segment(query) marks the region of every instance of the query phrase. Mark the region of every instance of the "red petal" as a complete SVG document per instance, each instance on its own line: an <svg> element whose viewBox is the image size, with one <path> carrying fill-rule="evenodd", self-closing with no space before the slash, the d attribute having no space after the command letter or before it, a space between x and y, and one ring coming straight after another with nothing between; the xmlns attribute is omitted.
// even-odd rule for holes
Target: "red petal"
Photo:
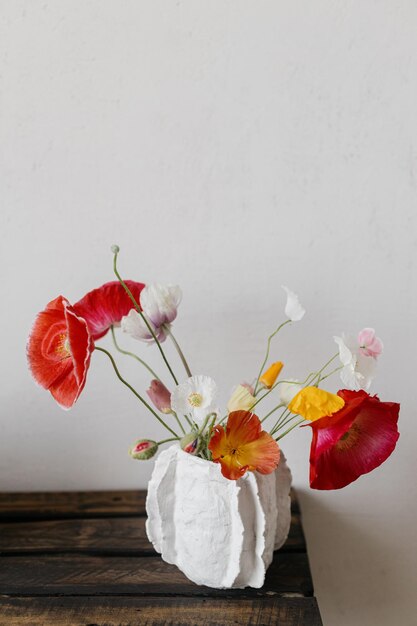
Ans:
<svg viewBox="0 0 417 626"><path fill-rule="evenodd" d="M363 474L370 472L384 462L393 451L399 436L397 426L400 404L379 401L376 396L372 397L362 391L358 392L343 390L338 393L347 403L337 414L312 422L313 437L310 456L310 484L313 489L339 489L351 483Z"/></svg>
<svg viewBox="0 0 417 626"><path fill-rule="evenodd" d="M77 315L83 317L87 322L89 331L94 340L96 340L104 336L112 325L118 323L134 306L130 298L119 281L113 281L105 284L100 287L89 292L72 307ZM125 282L137 302L139 303L140 294L145 285L134 281L127 280Z"/></svg>
<svg viewBox="0 0 417 626"><path fill-rule="evenodd" d="M68 409L74 404L83 389L93 347L93 343L89 334L85 320L77 316L65 298L60 296L51 302L47 306L37 317L28 340L27 353L29 366L35 379L41 386L49 391L61 406Z"/></svg>

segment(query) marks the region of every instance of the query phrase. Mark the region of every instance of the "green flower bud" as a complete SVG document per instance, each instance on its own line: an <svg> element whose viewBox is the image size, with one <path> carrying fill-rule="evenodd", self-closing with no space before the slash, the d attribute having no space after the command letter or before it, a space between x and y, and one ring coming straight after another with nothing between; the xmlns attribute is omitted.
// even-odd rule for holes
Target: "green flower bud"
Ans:
<svg viewBox="0 0 417 626"><path fill-rule="evenodd" d="M130 456L134 459L139 460L147 460L151 458L156 454L158 450L158 443L152 440L143 439L141 440L137 440L134 445L129 451Z"/></svg>
<svg viewBox="0 0 417 626"><path fill-rule="evenodd" d="M186 452L194 455L197 453L199 445L199 439L196 432L192 432L187 434L181 439L180 444L181 448Z"/></svg>

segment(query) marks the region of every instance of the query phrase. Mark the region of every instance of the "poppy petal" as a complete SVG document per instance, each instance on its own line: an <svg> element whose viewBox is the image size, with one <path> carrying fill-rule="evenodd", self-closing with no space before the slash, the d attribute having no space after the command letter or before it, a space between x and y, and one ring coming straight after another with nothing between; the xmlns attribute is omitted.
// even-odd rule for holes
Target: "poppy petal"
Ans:
<svg viewBox="0 0 417 626"><path fill-rule="evenodd" d="M111 281L89 292L72 307L78 316L82 317L86 320L90 334L95 341L104 336L112 325L119 323L124 316L127 315L134 305L119 281ZM125 282L138 304L140 301L140 294L145 285L134 281L127 280Z"/></svg>
<svg viewBox="0 0 417 626"><path fill-rule="evenodd" d="M312 423L313 437L310 455L310 484L313 489L339 489L351 483L363 474L368 473L383 463L393 451L399 436L397 425L400 407L398 403L382 402L375 396L371 397L364 391L343 390L338 393L346 402L345 406L336 414L318 420Z"/></svg>
<svg viewBox="0 0 417 626"><path fill-rule="evenodd" d="M84 387L91 354L94 344L89 334L86 321L75 314L73 309L65 298L59 296L48 304L43 312L38 314L29 337L27 348L28 363L32 374L37 383L49 391L58 403L64 408L68 409L74 404Z"/></svg>

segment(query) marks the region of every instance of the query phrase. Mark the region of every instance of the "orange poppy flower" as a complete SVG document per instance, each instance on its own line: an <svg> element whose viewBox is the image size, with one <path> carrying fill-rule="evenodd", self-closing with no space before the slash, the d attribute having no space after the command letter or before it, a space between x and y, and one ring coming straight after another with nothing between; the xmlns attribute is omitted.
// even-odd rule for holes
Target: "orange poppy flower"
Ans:
<svg viewBox="0 0 417 626"><path fill-rule="evenodd" d="M270 434L263 430L259 418L254 414L248 411L234 411L229 414L226 430L219 424L215 426L208 447L212 454L212 461L220 463L223 476L232 480L236 480L243 476L247 471L257 471L262 474L272 473L278 465L280 456L279 446Z"/></svg>

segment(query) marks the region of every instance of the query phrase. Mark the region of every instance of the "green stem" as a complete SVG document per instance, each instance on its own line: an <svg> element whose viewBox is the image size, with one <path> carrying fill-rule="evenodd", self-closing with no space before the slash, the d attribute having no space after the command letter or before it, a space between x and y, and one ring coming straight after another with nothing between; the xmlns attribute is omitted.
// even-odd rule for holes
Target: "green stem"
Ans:
<svg viewBox="0 0 417 626"><path fill-rule="evenodd" d="M278 419L270 431L270 434L273 434L279 428L283 421L287 418L290 413L286 407L281 413Z"/></svg>
<svg viewBox="0 0 417 626"><path fill-rule="evenodd" d="M131 300L136 310L146 325L157 346L166 365L176 385L178 385L178 380L177 380L173 371L157 338L153 330L146 317L143 313L139 305L136 301L132 293L129 288L123 280L120 275L117 269L117 262L118 250L114 254L114 261L113 266L114 272L119 281L125 290L127 294Z"/></svg>
<svg viewBox="0 0 417 626"><path fill-rule="evenodd" d="M263 422L271 415L280 408L281 408L286 405L281 403L274 408L268 413L264 416L262 420L260 420L262 424L262 422Z"/></svg>
<svg viewBox="0 0 417 626"><path fill-rule="evenodd" d="M185 431L183 426L176 412L172 410L171 411L171 412L174 416L183 434L185 434Z"/></svg>
<svg viewBox="0 0 417 626"><path fill-rule="evenodd" d="M130 389L135 396L140 400L157 419L163 426L177 438L178 436L160 417L137 391L122 377L118 369L114 359L110 352L109 352L103 348L96 345L94 349L102 352L107 355L111 362L116 375L123 384Z"/></svg>
<svg viewBox="0 0 417 626"><path fill-rule="evenodd" d="M254 392L255 396L259 384L259 380L269 357L270 347L271 342L275 335L286 325L292 322L289 319L284 322L278 326L278 327L269 337L267 343L267 348L264 360L263 360L256 382Z"/></svg>
<svg viewBox="0 0 417 626"><path fill-rule="evenodd" d="M120 347L117 342L115 333L114 326L111 326L111 332L114 345L117 350L121 353L129 356L135 359L145 367L152 375L156 379L161 382L160 378L148 364L138 356L131 352L125 350Z"/></svg>
<svg viewBox="0 0 417 626"><path fill-rule="evenodd" d="M303 417L301 420L296 423L274 440L278 441L288 434L290 432L295 428L305 421Z"/></svg>
<svg viewBox="0 0 417 626"><path fill-rule="evenodd" d="M179 437L173 437L175 438L170 438L163 440L162 440L158 442L157 443L158 446L168 442L174 441L178 441L179 439Z"/></svg>
<svg viewBox="0 0 417 626"><path fill-rule="evenodd" d="M288 412L287 414L284 414L280 421L277 424L271 432L270 434L274 434L280 430L289 423L297 416Z"/></svg>
<svg viewBox="0 0 417 626"><path fill-rule="evenodd" d="M275 383L265 394L257 399L255 403L251 406L250 411L262 400L270 394L278 385L286 383L300 385L300 388L307 386L313 383L316 378L323 372L338 355L338 353L326 362L326 363L320 370L315 372L311 372L304 381L295 383L294 381L286 380L280 380ZM334 370L333 373L338 370Z"/></svg>
<svg viewBox="0 0 417 626"><path fill-rule="evenodd" d="M189 367L185 357L182 351L171 330L168 326L164 326L167 333L170 337L179 355L188 377L192 377L192 374Z"/></svg>
<svg viewBox="0 0 417 626"><path fill-rule="evenodd" d="M331 376L335 373L343 369L343 365L341 366L336 368L330 372L325 376L321 377L320 382L321 383L325 380ZM317 386L317 383L316 384Z"/></svg>

